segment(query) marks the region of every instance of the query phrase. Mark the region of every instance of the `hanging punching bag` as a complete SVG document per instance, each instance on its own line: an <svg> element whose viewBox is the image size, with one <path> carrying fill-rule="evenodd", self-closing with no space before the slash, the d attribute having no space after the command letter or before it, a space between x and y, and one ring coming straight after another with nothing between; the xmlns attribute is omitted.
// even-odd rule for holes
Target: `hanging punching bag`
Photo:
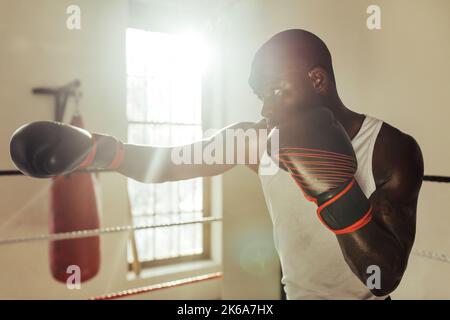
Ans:
<svg viewBox="0 0 450 320"><path fill-rule="evenodd" d="M50 194L50 212L49 225L50 233L56 233L99 228L99 217L93 178L92 174L88 173L74 173L66 176L60 176L53 178ZM98 236L84 238L52 241L49 248L50 265L52 276L58 281L66 283L68 279L73 273L71 266L78 266L81 273L81 283L92 278L98 273L100 265L100 240ZM83 122L81 116L75 115L72 119L71 124L75 126L83 127Z"/></svg>

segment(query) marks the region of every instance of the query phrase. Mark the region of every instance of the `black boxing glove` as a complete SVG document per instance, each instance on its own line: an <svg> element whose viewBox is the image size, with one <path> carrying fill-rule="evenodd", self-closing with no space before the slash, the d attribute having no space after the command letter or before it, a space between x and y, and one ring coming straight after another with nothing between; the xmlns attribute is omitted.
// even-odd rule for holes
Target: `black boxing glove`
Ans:
<svg viewBox="0 0 450 320"><path fill-rule="evenodd" d="M124 153L122 143L114 137L105 135L96 134L92 134L85 130L71 125L50 121L39 121L24 125L15 131L10 142L10 154L13 162L18 169L26 175L39 178L47 178L70 173L78 169L92 168L99 169L109 169L114 170L118 168L122 162Z"/></svg>
<svg viewBox="0 0 450 320"><path fill-rule="evenodd" d="M323 224L336 234L350 233L359 229L366 225L372 218L372 207L354 177L357 169L357 160L350 139L342 126L335 118L330 110L321 107L310 109L292 117L288 123L284 123L278 126L279 134L279 151L271 156L275 158L281 168L289 172L308 200L316 203L318 207L317 212L319 218Z"/></svg>

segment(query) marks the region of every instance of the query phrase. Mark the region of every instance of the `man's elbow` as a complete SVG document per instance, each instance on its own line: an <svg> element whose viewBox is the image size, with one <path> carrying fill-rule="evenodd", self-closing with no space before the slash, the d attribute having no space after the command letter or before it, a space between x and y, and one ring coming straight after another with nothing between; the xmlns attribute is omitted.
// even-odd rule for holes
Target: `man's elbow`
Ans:
<svg viewBox="0 0 450 320"><path fill-rule="evenodd" d="M386 283L383 285L378 289L375 288L370 290L372 294L378 297L386 296L390 294L397 288L400 283L400 280L392 282L389 283Z"/></svg>
<svg viewBox="0 0 450 320"><path fill-rule="evenodd" d="M378 297L386 296L392 293L399 285L402 279L403 275L403 270L401 271L391 272L389 276L382 277L382 279L378 288L374 288L370 290L372 294Z"/></svg>

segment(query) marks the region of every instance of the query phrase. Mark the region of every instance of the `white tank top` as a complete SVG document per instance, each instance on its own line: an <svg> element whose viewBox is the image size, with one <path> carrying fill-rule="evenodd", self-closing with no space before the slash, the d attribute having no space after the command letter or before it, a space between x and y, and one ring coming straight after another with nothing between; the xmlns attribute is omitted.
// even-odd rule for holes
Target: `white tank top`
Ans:
<svg viewBox="0 0 450 320"><path fill-rule="evenodd" d="M283 170L278 169L274 175L263 175L259 173L265 198L272 221L275 246L279 256L283 273L282 282L285 286L287 299L385 299L373 295L365 285L354 274L346 263L335 235L320 222L316 214L316 205L306 200L291 176ZM372 171L372 158L375 142L383 122L372 117L366 116L359 131L352 141L353 146L358 162L358 167L355 177L363 191L368 198L375 191L376 187ZM272 161L266 151L260 161Z"/></svg>

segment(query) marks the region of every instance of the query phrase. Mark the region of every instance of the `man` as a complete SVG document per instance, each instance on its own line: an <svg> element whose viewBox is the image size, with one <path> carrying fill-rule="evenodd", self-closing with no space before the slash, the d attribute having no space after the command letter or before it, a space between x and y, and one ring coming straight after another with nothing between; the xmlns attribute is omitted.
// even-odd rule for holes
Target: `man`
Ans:
<svg viewBox="0 0 450 320"><path fill-rule="evenodd" d="M235 146L235 154L245 152L248 167L257 173L262 162L273 161L281 167L274 175L260 175L264 193L274 226L275 243L281 262L287 299L385 299L398 285L406 268L410 251L414 241L417 201L423 174L423 162L420 149L414 139L380 120L354 112L345 107L338 95L329 51L323 42L313 34L303 30L287 30L274 36L259 49L254 58L249 83L254 93L261 99L263 120L257 123L238 123L225 128L230 130L245 129L278 128L280 136L280 150L275 154L265 151L255 164L250 162L251 144L247 143L241 151ZM140 146L120 143L111 136L97 135L55 123L39 122L20 128L11 140L11 154L16 166L26 174L43 177L70 172L78 168L110 168L139 181L154 183L221 174L232 168L235 164L175 164L172 160L173 147ZM204 148L216 139L225 135L223 130L210 138L193 143L192 147ZM378 281L373 281L372 275L378 276Z"/></svg>

